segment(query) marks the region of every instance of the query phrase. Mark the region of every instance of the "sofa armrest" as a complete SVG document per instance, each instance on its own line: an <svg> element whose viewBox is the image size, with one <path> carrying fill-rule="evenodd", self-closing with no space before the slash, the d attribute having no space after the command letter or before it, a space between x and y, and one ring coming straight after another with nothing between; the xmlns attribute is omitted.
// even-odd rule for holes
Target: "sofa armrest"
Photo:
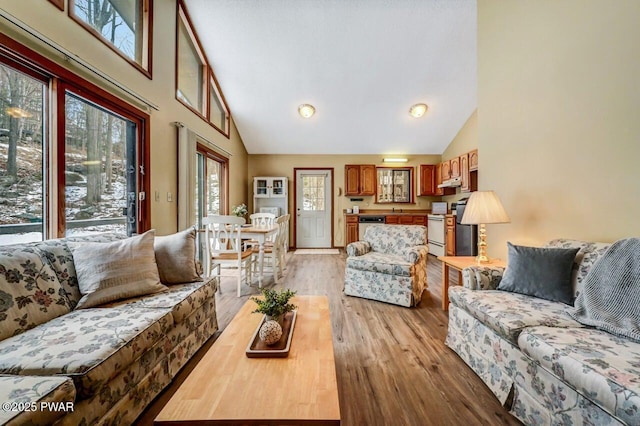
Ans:
<svg viewBox="0 0 640 426"><path fill-rule="evenodd" d="M348 256L360 256L365 254L372 250L369 243L365 241L357 241L347 245L346 251Z"/></svg>
<svg viewBox="0 0 640 426"><path fill-rule="evenodd" d="M474 290L495 290L498 286L502 278L505 269L504 267L475 265L462 269L462 283L463 287Z"/></svg>
<svg viewBox="0 0 640 426"><path fill-rule="evenodd" d="M418 246L414 246L406 248L403 252L402 257L407 261L413 264L417 263L421 260L426 258L428 254L428 247L425 245L420 245Z"/></svg>

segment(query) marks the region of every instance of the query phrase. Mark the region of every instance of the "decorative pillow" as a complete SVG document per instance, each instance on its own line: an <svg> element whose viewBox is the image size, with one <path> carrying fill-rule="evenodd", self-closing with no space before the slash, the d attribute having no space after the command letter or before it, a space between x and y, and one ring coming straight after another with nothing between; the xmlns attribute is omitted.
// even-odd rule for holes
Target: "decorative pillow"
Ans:
<svg viewBox="0 0 640 426"><path fill-rule="evenodd" d="M571 278L573 263L579 248L544 248L517 246L508 242L508 257L507 268L497 289L512 292L533 296L543 299L571 304L573 295Z"/></svg>
<svg viewBox="0 0 640 426"><path fill-rule="evenodd" d="M155 231L151 230L141 235L118 241L108 243L80 242L69 242L68 244L73 256L79 287L82 296L75 309L93 307L109 302L162 291L168 289L160 281L153 248Z"/></svg>
<svg viewBox="0 0 640 426"><path fill-rule="evenodd" d="M70 311L65 293L54 271L46 260L41 258L33 243L28 243L10 246L0 247L0 340L19 334L36 326L63 315Z"/></svg>
<svg viewBox="0 0 640 426"><path fill-rule="evenodd" d="M199 274L195 257L196 255L196 232L194 228L189 229L167 236L156 237L154 243L155 256L161 282L165 284L177 284L193 282L203 280Z"/></svg>

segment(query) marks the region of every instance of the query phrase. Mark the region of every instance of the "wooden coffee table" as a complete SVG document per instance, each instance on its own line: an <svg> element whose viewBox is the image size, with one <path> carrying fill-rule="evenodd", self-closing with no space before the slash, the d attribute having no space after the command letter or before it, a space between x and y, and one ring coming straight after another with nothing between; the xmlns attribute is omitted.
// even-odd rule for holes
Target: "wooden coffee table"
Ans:
<svg viewBox="0 0 640 426"><path fill-rule="evenodd" d="M245 425L285 424L290 425L340 425L340 414L331 327L328 302L326 296L298 296L291 300L299 307L290 352L288 358L247 358L245 352L248 344L262 318L261 314L251 314L257 304L247 301L153 422L157 425L197 424L208 425L218 424Z"/></svg>

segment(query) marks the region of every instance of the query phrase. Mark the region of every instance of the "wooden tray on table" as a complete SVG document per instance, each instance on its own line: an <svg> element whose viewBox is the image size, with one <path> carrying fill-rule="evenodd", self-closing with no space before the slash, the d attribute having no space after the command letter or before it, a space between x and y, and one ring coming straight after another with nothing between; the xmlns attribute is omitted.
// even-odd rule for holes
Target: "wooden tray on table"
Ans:
<svg viewBox="0 0 640 426"><path fill-rule="evenodd" d="M279 341L272 345L267 345L260 339L259 335L260 327L264 324L266 316L262 319L254 333L246 350L246 356L250 358L258 358L287 357L289 353L291 342L297 314L296 310L285 314L283 320L282 328L283 332Z"/></svg>

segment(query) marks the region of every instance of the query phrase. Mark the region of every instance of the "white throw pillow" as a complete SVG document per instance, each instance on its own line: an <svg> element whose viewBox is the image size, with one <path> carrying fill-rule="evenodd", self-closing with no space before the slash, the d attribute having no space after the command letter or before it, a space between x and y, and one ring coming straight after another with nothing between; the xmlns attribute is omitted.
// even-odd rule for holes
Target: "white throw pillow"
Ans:
<svg viewBox="0 0 640 426"><path fill-rule="evenodd" d="M75 309L93 307L117 300L129 298L167 290L167 286L161 285L154 250L154 229L143 234L122 240L107 243L85 242L69 242L68 245L72 253L80 291L82 296Z"/></svg>
<svg viewBox="0 0 640 426"><path fill-rule="evenodd" d="M155 238L154 245L155 254L161 282L165 284L177 284L203 281L199 273L195 257L196 253L196 232L193 227L186 230L167 236L160 236Z"/></svg>

